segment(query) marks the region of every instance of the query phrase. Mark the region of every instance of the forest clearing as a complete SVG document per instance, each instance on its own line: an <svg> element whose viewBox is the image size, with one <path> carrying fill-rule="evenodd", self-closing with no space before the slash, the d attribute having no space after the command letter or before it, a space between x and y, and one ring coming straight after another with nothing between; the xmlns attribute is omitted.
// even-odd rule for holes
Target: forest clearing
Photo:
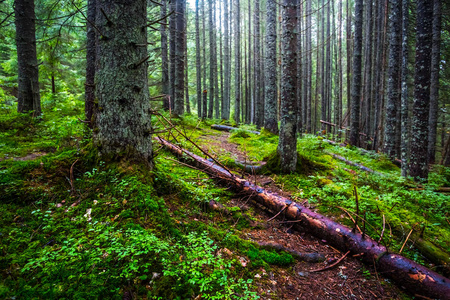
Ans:
<svg viewBox="0 0 450 300"><path fill-rule="evenodd" d="M450 53L450 5L443 1L275 0L3 0L0 7L0 299L450 299L450 128L448 119L450 75L446 67Z"/></svg>

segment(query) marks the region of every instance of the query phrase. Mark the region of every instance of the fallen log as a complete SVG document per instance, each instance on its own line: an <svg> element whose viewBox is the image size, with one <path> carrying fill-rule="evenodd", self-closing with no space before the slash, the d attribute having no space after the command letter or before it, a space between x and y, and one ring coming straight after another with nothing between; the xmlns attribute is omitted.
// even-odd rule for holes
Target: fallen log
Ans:
<svg viewBox="0 0 450 300"><path fill-rule="evenodd" d="M239 129L244 131L259 135L261 133L258 131L254 131L250 130L242 129L235 127L224 125L218 125L214 124L216 125L211 125L211 128L216 130L230 132L230 131Z"/></svg>
<svg viewBox="0 0 450 300"><path fill-rule="evenodd" d="M324 152L327 154L332 156L337 159L342 161L351 166L357 167L358 168L363 171L376 174L379 175L383 176L385 175L381 173L373 170L361 164L356 163L349 160L339 155L328 152Z"/></svg>
<svg viewBox="0 0 450 300"><path fill-rule="evenodd" d="M267 191L260 187L227 171L221 167L173 144L161 138L156 138L160 143L173 153L181 158L185 157L187 162L213 176L220 183L249 196L255 201L265 206L276 213L287 206L284 215L287 219L296 220L301 227L317 237L325 240L334 247L344 252L349 251L353 254L359 254L362 261L368 264L376 264L378 272L390 278L409 292L440 299L450 299L450 280L443 276L417 263L398 254L390 253L386 247L371 239L313 211L289 199Z"/></svg>
<svg viewBox="0 0 450 300"><path fill-rule="evenodd" d="M235 160L235 164L246 172L252 174L258 174L262 172L263 168L266 164L266 162L262 162L261 164L253 164L249 162L244 162L237 160Z"/></svg>
<svg viewBox="0 0 450 300"><path fill-rule="evenodd" d="M336 145L342 147L346 147L347 145L348 144L342 143L338 143L338 142L326 139L323 139L323 141L332 145ZM357 148L361 153L371 155L378 154L375 152L371 151L361 148ZM396 159L391 159L392 163L393 163L399 167L401 167L401 163L402 163L400 159L394 158Z"/></svg>
<svg viewBox="0 0 450 300"><path fill-rule="evenodd" d="M273 250L284 251L290 254L299 260L314 263L322 262L325 261L325 257L323 254L319 253L311 253L299 252L295 250L288 248L285 247L280 244L273 242L258 242L258 245L266 249Z"/></svg>

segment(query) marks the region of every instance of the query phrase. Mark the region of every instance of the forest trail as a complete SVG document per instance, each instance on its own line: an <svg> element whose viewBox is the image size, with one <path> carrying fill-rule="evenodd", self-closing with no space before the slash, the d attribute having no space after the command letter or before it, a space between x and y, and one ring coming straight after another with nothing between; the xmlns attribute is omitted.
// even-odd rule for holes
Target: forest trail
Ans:
<svg viewBox="0 0 450 300"><path fill-rule="evenodd" d="M333 248L324 240L320 240L306 232L301 232L295 223L285 222L282 213L273 220L274 215L262 206L245 197L236 196L229 202L233 206L237 206L243 211L249 211L258 224L251 229L243 229L241 238L259 243L274 243L301 253L322 253L326 258L324 262L316 263L301 261L296 261L292 267L282 267L274 266L270 273L262 268L254 278L254 282L262 299L404 299L405 295L399 288L392 284L374 269L366 266L355 257L347 256L336 266L320 272L309 272L313 270L323 269L335 263L346 254ZM246 153L240 150L240 146L229 141L230 133L226 132L208 131L207 134L201 136L196 140L202 148L215 157L226 155L241 161L250 161ZM254 175L246 173L245 178L262 186L269 191L291 198L291 194L275 183L271 176L263 175ZM308 204L308 199L294 199L313 210L315 208ZM256 207L254 212L247 210L250 204ZM242 170L232 169L242 175Z"/></svg>

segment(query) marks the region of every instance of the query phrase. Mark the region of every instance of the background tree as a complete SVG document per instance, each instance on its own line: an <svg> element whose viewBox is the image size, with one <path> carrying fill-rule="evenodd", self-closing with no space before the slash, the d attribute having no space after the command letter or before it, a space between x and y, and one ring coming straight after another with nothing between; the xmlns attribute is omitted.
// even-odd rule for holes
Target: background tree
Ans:
<svg viewBox="0 0 450 300"><path fill-rule="evenodd" d="M86 54L86 71L85 94L85 120L87 121L87 125L91 128L93 128L93 111L95 99L95 72L96 50L96 41L97 37L95 27L94 29L96 10L96 0L88 0L87 18L88 20L86 24L87 29Z"/></svg>
<svg viewBox="0 0 450 300"><path fill-rule="evenodd" d="M168 52L167 37L167 29L166 20L160 23L161 43L161 56L162 72L162 76L161 80L162 87L161 91L164 96L164 108L168 110L169 108L169 96L170 92L169 71ZM167 2L170 0L161 0L160 16L161 18L165 17L167 13Z"/></svg>
<svg viewBox="0 0 450 300"><path fill-rule="evenodd" d="M196 80L197 88L196 86L197 94L196 92L197 97L197 101L198 117L201 118L202 116L202 74L201 59L200 36L199 13L199 0L196 0L195 5L195 21L196 43Z"/></svg>
<svg viewBox="0 0 450 300"><path fill-rule="evenodd" d="M41 110L38 63L37 59L36 46L35 22L36 18L35 13L34 0L15 0L14 4L16 35L17 58L18 68L18 113L32 112L32 116L41 116Z"/></svg>
<svg viewBox="0 0 450 300"><path fill-rule="evenodd" d="M176 0L176 32L175 55L175 75L174 112L176 115L180 115L184 114L185 110L184 101L185 76L184 72L185 62L185 41L186 37L185 24L185 8L186 4L185 0Z"/></svg>

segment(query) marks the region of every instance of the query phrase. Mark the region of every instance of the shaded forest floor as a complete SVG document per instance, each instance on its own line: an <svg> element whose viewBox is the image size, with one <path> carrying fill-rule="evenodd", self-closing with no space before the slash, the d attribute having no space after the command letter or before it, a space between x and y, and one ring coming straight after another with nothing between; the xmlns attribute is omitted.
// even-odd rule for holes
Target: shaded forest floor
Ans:
<svg viewBox="0 0 450 300"><path fill-rule="evenodd" d="M345 254L284 221L282 214L271 221L274 214L217 184L204 173L181 164L171 155L155 145L155 170L150 172L141 166L99 161L78 117L82 117L79 103L67 101L54 107L40 122L18 115L11 110L1 115L0 182L0 298L74 299L104 297L115 299L254 299L258 296L262 299L406 299L411 297L392 284L374 269L360 263L357 257L348 256L332 269L321 272L309 272L332 265ZM384 242L394 251L399 251L411 229L419 233L425 225L423 236L441 250L449 248L448 195L433 191L439 186L449 186L450 172L445 169L435 171L423 190L414 190L416 185L398 176L400 170L379 154L361 155L358 150L329 145L313 135L299 140L299 149L307 168L297 174L283 175L268 172L260 175L244 174L234 160L260 162L276 149L277 137L266 133L255 135L239 129L230 134L211 130L209 124L187 116L174 121L183 133L217 159L240 174L272 191L283 194L349 226L353 224L345 210L356 219L353 190L356 185L360 199L361 211L366 211L366 233L377 239L381 231L383 214L386 220ZM315 263L300 261L287 252L261 246L257 242L274 243L302 253L321 253L326 261ZM382 177L360 171L332 158L326 151L333 152L364 164L387 175ZM435 268L415 247L415 239L409 237L402 254ZM179 143L193 151L199 151L179 135L175 134ZM224 206L215 210L210 204L211 200ZM163 129L156 117L155 130Z"/></svg>

